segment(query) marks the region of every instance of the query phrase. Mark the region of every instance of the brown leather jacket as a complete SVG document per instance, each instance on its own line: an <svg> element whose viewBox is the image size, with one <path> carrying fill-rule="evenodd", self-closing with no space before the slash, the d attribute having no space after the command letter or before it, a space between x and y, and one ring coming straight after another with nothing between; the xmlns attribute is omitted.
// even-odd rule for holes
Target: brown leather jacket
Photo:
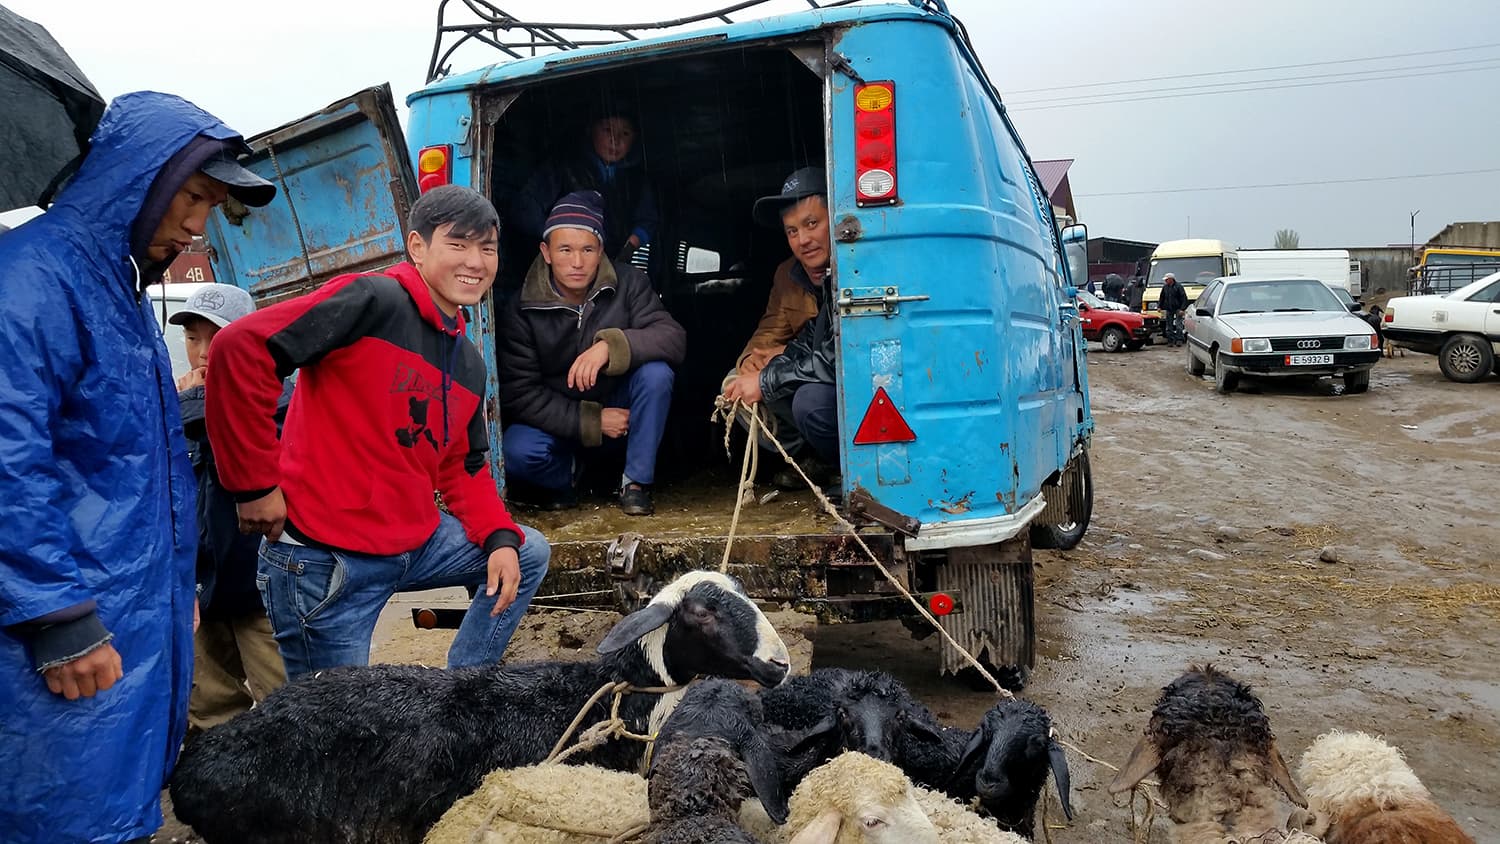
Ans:
<svg viewBox="0 0 1500 844"><path fill-rule="evenodd" d="M797 262L794 256L781 263L774 273L772 287L765 311L755 331L749 339L736 362L736 368L740 368L756 349L783 346L789 343L818 312L818 299L815 289L809 284L795 277L792 271ZM805 277L802 272L795 275Z"/></svg>

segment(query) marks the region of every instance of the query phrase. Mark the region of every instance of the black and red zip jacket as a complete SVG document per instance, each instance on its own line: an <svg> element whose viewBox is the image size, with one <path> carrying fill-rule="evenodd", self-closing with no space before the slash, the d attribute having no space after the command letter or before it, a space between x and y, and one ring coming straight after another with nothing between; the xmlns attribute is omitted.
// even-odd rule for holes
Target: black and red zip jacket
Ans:
<svg viewBox="0 0 1500 844"><path fill-rule="evenodd" d="M524 538L499 497L490 469L483 405L486 366L477 348L465 339L463 318L446 322L417 268L404 262L382 273L338 276L312 293L241 317L217 333L211 346L206 388L207 423L222 485L240 501L254 500L280 486L288 507L288 532L305 543L372 555L392 555L415 550L435 532L440 515L432 493L437 490L470 539L488 552L500 547L518 547ZM275 419L282 378L300 370L279 441Z"/></svg>

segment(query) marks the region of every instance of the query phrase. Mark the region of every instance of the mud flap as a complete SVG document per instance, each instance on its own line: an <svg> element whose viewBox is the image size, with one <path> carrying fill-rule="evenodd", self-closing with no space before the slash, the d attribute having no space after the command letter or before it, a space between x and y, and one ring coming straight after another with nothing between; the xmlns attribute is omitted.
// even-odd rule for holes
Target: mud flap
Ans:
<svg viewBox="0 0 1500 844"><path fill-rule="evenodd" d="M1058 525L1076 520L1074 514L1082 513L1085 508L1083 484L1079 483L1079 475L1082 470L1082 461L1075 459L1070 461L1055 483L1043 485L1042 491L1047 505L1036 520L1037 524Z"/></svg>
<svg viewBox="0 0 1500 844"><path fill-rule="evenodd" d="M1024 536L1001 544L949 549L946 561L936 569L938 591L961 596L963 611L938 618L944 630L973 655L989 665L998 666L1033 667L1035 654L1035 630L1032 552ZM970 665L946 640L940 640L940 666L943 674L953 674Z"/></svg>

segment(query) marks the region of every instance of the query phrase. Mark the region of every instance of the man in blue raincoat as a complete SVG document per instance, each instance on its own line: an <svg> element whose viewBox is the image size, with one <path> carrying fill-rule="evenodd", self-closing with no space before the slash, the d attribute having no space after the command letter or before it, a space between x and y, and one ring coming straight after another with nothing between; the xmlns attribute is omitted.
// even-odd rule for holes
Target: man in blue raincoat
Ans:
<svg viewBox="0 0 1500 844"><path fill-rule="evenodd" d="M79 171L46 214L0 236L0 499L5 509L0 535L0 838L7 842L127 842L148 837L162 822L158 798L184 737L193 656L195 493L168 358L150 302L143 292L202 229L213 206L230 196L247 205L265 205L276 189L235 162L248 149L241 137L215 118L176 96L144 92L121 96L106 110Z"/></svg>

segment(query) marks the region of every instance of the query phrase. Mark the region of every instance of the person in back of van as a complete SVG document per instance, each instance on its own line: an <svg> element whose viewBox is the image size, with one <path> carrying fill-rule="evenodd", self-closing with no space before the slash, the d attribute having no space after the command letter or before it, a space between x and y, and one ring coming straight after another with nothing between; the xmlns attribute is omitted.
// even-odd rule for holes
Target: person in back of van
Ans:
<svg viewBox="0 0 1500 844"><path fill-rule="evenodd" d="M1104 298L1108 301L1118 303L1124 303L1125 282L1122 276L1115 273L1108 273L1105 278L1102 287Z"/></svg>
<svg viewBox="0 0 1500 844"><path fill-rule="evenodd" d="M1133 311L1138 312L1142 311L1146 280L1141 277L1137 276L1132 278L1126 283L1125 294L1125 304Z"/></svg>
<svg viewBox="0 0 1500 844"><path fill-rule="evenodd" d="M519 295L510 301L500 321L501 398L506 428L502 440L507 478L542 489L547 507L558 509L575 505L577 472L585 455L609 443L613 451L623 442L625 462L619 490L619 507L627 515L649 515L655 511L650 489L655 479L657 454L665 429L677 367L686 353L686 332L669 314L643 272L625 262L611 263L602 248L605 228L601 196L592 190L567 194L554 207L543 230L540 253L527 274Z"/></svg>
<svg viewBox="0 0 1500 844"><path fill-rule="evenodd" d="M194 292L168 322L182 326L190 370L177 380L179 404L197 484L198 520L197 583L201 622L195 632L193 685L189 700L189 731L194 732L211 728L249 709L286 681L285 669L256 582L259 538L239 532L235 500L220 486L204 418L205 382L211 343L219 330L256 309L249 292L230 284L209 284ZM278 403L279 416L284 414L292 390L288 380Z"/></svg>
<svg viewBox="0 0 1500 844"><path fill-rule="evenodd" d="M1185 341L1183 326L1183 318L1188 302L1185 290L1177 281L1174 274L1169 272L1163 276L1163 286L1159 299L1159 308L1163 315L1165 338L1170 346L1175 347L1183 345Z"/></svg>
<svg viewBox="0 0 1500 844"><path fill-rule="evenodd" d="M765 225L782 225L797 264L787 267L790 278L812 296L817 310L783 349L768 360L759 370L741 374L723 388L725 398L751 405L764 403L783 419L789 417L790 424L814 450L822 465L812 467L809 476L828 485L839 461L839 437L835 383L835 346L831 308L831 242L824 172L818 168L805 168L790 174L779 194L758 199L753 210L754 220Z"/></svg>
<svg viewBox="0 0 1500 844"><path fill-rule="evenodd" d="M447 653L450 668L498 663L546 571L550 548L539 532L516 524L507 513L491 473L484 407L485 363L477 347L466 339L463 307L478 304L495 280L499 220L487 198L469 188L447 185L428 190L411 206L406 243L408 260L380 273L340 275L310 293L240 318L216 334L206 385L207 422L222 485L237 497L240 530L265 535L259 558L262 594L290 678L338 666L367 664L376 621L393 593L481 584ZM278 442L275 416L282 380L298 369L298 383ZM440 511L433 493L438 491L448 512Z"/></svg>
<svg viewBox="0 0 1500 844"><path fill-rule="evenodd" d="M9 842L143 842L162 824L161 794L184 738L192 665L195 528L193 475L174 397L171 363L146 290L205 227L213 207L231 197L248 206L266 206L276 189L237 162L249 150L241 135L182 98L150 91L120 95L105 111L78 170L46 212L0 237L0 491L6 512L0 540L0 761L6 780L0 806L0 839Z"/></svg>
<svg viewBox="0 0 1500 844"><path fill-rule="evenodd" d="M540 240L553 207L562 196L576 191L593 190L603 196L604 253L611 260L627 261L635 250L650 242L659 222L653 190L646 178L643 155L637 143L639 128L631 116L619 110L605 110L589 121L585 142L565 156L544 163L512 200L508 220L519 232L534 240Z"/></svg>

